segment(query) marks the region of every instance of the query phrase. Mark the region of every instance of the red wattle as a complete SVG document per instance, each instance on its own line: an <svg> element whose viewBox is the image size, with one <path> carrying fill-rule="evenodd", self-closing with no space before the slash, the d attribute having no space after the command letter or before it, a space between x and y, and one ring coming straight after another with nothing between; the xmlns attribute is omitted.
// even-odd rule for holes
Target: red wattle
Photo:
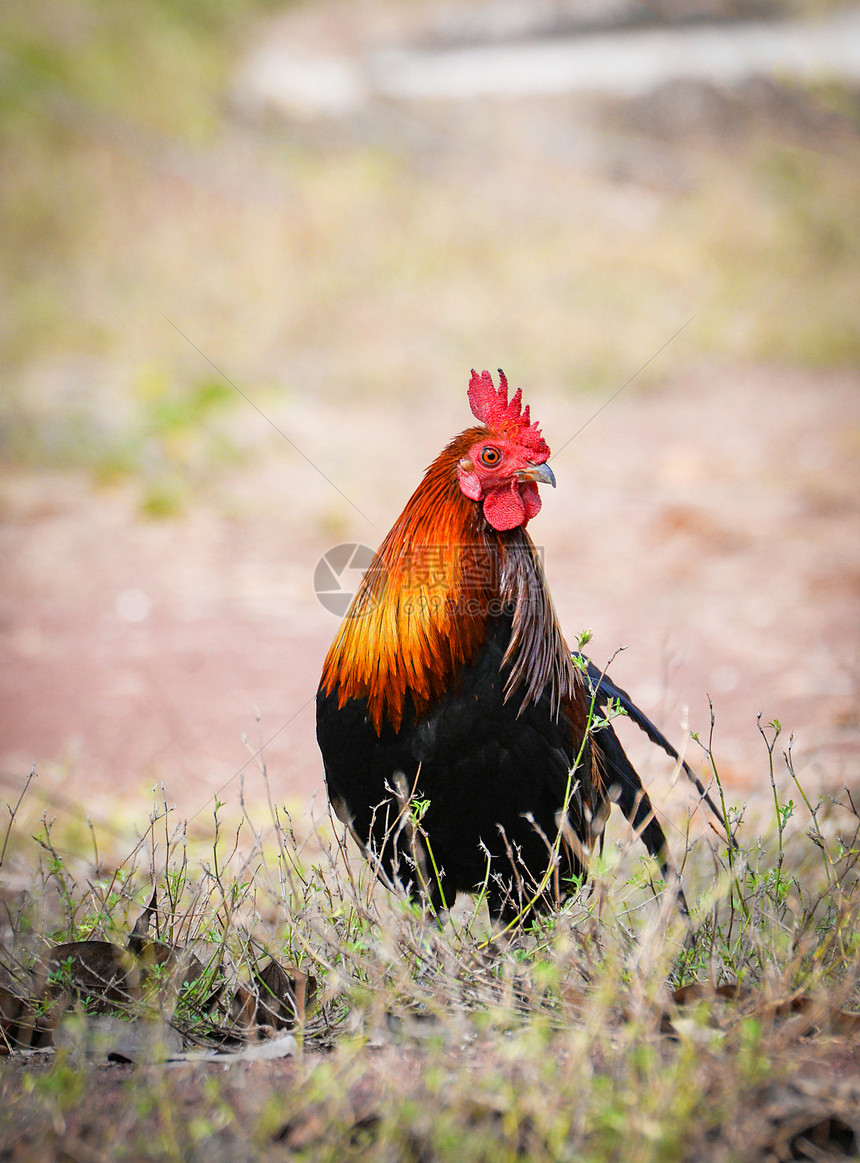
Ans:
<svg viewBox="0 0 860 1163"><path fill-rule="evenodd" d="M533 481L521 485L494 490L486 495L483 508L484 516L492 527L499 531L505 531L524 525L541 510L541 502L537 486Z"/></svg>
<svg viewBox="0 0 860 1163"><path fill-rule="evenodd" d="M526 519L529 520L535 517L541 510L542 504L537 484L534 482L528 482L520 487L520 494L524 504Z"/></svg>

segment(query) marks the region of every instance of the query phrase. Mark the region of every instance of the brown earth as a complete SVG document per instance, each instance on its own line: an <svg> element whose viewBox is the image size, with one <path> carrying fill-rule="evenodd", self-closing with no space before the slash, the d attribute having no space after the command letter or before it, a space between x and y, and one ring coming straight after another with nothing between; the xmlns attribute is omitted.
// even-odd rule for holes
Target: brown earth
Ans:
<svg viewBox="0 0 860 1163"><path fill-rule="evenodd" d="M221 1160L292 1157L293 1152L348 1152L365 1157L384 1130L386 1117L396 1125L398 1109L421 1112L408 1117L409 1158L433 1158L434 1120L456 1109L463 1119L462 1127L499 1136L499 1151L511 1129L505 1092L490 1096L477 1086L472 1096L464 1092L463 1081L470 1073L479 1080L489 1057L500 1052L497 1043L459 1047L437 1057L429 1073L425 1046L380 1043L356 1053L348 1049L324 1056L309 1054L296 1059L158 1067L91 1064L82 1076L76 1100L52 1121L36 1120L7 1141L4 1158L12 1160L101 1160L121 1142L124 1158L152 1158L152 1144L159 1141L182 1157ZM779 1079L750 1088L742 1107L714 1126L704 1126L684 1144L684 1158L740 1159L856 1159L857 1098L860 1091L860 1061L856 1047L842 1037L824 1036L792 1048L792 1064L781 1068ZM53 1062L53 1054L38 1053L5 1063L0 1080L9 1095L22 1074L36 1081ZM500 1069L514 1092L529 1075L528 1065L509 1058ZM520 1154L527 1155L536 1128L526 1118L515 1127ZM173 1114L170 1118L165 1093L169 1085ZM535 1138L536 1155L546 1144Z"/></svg>
<svg viewBox="0 0 860 1163"><path fill-rule="evenodd" d="M798 277L764 246L749 265L773 275L742 291L742 268L725 267L737 301L734 315L689 271L656 286L661 264L707 268L712 250L672 252L663 212L680 188L723 189L725 206L757 207L762 231L775 228L756 202L745 203L707 159L736 153L748 135L752 160L759 142L850 158L857 130L804 93L763 82L728 94L706 85L596 112L589 101L542 100L401 108L382 102L354 119L266 129L235 118L208 167L189 155L181 181L172 167L173 151L100 142L117 171L145 162L128 186L106 183L100 199L132 210L107 237L128 256L117 283L109 241L89 259L105 302L135 286L143 298L119 317L116 361L148 361L165 336L195 363L187 378L212 371L198 356L226 331L249 340L223 350L253 381L289 384L290 399L264 408L311 464L240 400L233 411L237 431L257 430L250 462L231 468L179 518L141 519L139 481L99 489L88 474L4 468L0 483L0 775L10 798L35 763L40 791L52 807L99 818L121 807L142 823L158 783L183 815L210 811L212 796L236 800L242 772L249 797L262 796L261 745L275 797L303 805L323 791L311 707L323 658L338 623L313 596L313 570L323 552L342 541L377 545L432 457L469 420L465 392L470 361L499 362L513 322L535 315L550 328L519 336L521 367L506 366L545 428L559 485L532 526L568 636L592 627L591 656L601 663L625 645L611 673L679 744L688 726L706 737L710 694L717 718L713 753L729 787L741 798L767 787L766 751L756 729L757 712L794 732L796 768L815 788L857 784L860 561L860 378L857 371L811 372L752 359L771 292ZM337 168L321 187L338 194L290 248L278 249L297 213L275 147L305 137L309 156L372 155L378 143L402 164L402 173L350 223L357 195ZM77 364L71 352L21 375L17 390L40 424L54 407L43 380L59 381L58 399L80 393L108 431L133 395L127 366ZM277 26L294 46L361 54L400 10L383 4L380 28L363 10L357 44L339 6L292 7ZM492 259L505 254L505 232L543 215L556 234L513 237L514 276L469 269L448 289L444 274L489 221ZM607 328L631 375L647 360L649 369L570 442L617 386L596 375ZM818 223L805 201L816 194L796 179L807 246L831 244L834 270L850 228L838 218ZM357 287L339 288L341 253L358 234L372 257L391 233L397 245L379 267L352 254ZM165 280L177 286L164 302L195 321L195 352L158 312ZM416 240L402 197L426 205L418 177L442 196L426 203L428 236ZM685 345L698 327L717 329L720 363ZM446 303L434 314L426 300L440 274L426 257L439 249ZM649 779L668 769L627 731ZM402 286L412 249L424 246L413 284ZM709 247L731 251L736 239L717 230ZM562 275L586 297L560 299ZM202 292L212 285L226 295L216 311ZM600 394L577 394L581 359L585 386L600 382ZM590 299L605 297L614 310L589 315ZM570 248L555 271L554 236ZM288 263L297 286L281 301ZM138 204L126 196L140 181L148 193ZM617 336L615 306L630 301ZM272 232L245 233L246 220ZM708 200L684 213L708 213Z"/></svg>
<svg viewBox="0 0 860 1163"><path fill-rule="evenodd" d="M262 796L261 742L275 798L302 805L324 796L311 707L324 653L338 623L313 596L314 564L331 545L353 540L375 546L443 441L468 423L464 382L447 385L423 412L341 411L336 418L342 455L333 464L311 439L335 421L323 405L308 404L303 448L376 525L365 522L284 442L256 466L224 479L219 503L164 522L141 520L132 488L97 489L80 476L6 473L0 484L3 591L0 624L0 766L8 798L35 762L39 788L53 806L100 818L117 808L143 822L151 805L151 788L161 782L182 815L211 811L211 796L236 801L242 772L248 797ZM794 733L797 772L814 787L856 786L860 468L860 381L848 374L815 375L761 366L701 370L641 394L634 383L566 448L563 442L587 421L595 406L559 397L531 400L552 447L558 486L530 528L544 553L553 594L570 639L591 626L590 655L602 663L622 644L611 673L679 744L685 723L707 738L709 693L716 709L715 757L732 794L743 799L768 788L766 753L756 728L756 713ZM326 503L345 514L341 534L325 535L308 517ZM644 750L633 732L634 753L657 782L667 766ZM688 753L702 768L700 751L691 743Z"/></svg>

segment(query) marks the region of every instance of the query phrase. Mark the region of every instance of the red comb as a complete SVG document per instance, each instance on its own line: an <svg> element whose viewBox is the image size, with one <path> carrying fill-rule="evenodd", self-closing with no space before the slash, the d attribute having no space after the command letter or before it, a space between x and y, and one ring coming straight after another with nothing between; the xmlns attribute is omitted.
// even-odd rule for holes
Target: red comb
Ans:
<svg viewBox="0 0 860 1163"><path fill-rule="evenodd" d="M538 462L549 458L550 450L543 438L537 423L530 423L529 406L522 410L521 404L522 394L519 388L508 401L508 384L503 371L499 369L499 389L495 388L490 372L485 370L480 375L472 368L468 394L471 409L475 417L490 429L513 438L528 448Z"/></svg>

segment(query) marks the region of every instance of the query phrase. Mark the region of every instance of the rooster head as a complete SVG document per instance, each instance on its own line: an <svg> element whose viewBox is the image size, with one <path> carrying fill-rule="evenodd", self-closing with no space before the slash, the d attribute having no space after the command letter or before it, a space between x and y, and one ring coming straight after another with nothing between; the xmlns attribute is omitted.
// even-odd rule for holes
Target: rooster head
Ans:
<svg viewBox="0 0 860 1163"><path fill-rule="evenodd" d="M460 488L464 495L474 501L483 503L484 516L492 527L501 531L523 526L540 511L541 503L537 485L541 483L555 486L555 477L546 463L551 453L536 423L530 423L529 407L522 410L520 389L509 401L507 379L499 368L499 388L495 387L490 373L472 371L468 394L472 412L485 428L458 463L458 476Z"/></svg>

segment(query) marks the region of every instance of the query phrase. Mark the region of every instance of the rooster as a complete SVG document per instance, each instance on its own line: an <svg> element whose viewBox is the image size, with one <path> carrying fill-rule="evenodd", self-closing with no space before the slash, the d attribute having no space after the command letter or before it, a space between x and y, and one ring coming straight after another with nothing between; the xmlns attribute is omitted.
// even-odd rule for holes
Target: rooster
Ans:
<svg viewBox="0 0 860 1163"><path fill-rule="evenodd" d="M454 438L430 466L368 568L325 661L317 699L317 733L330 801L385 883L438 910L450 907L457 892L484 892L491 917L507 927L555 907L585 878L589 853L601 836L614 799L668 875L666 839L638 777L601 709L623 709L672 757L678 754L622 690L565 641L527 524L541 511L540 484L555 487L549 448L517 391L510 400L506 378L500 369L498 389L487 371L472 374L467 396L478 424Z"/></svg>

